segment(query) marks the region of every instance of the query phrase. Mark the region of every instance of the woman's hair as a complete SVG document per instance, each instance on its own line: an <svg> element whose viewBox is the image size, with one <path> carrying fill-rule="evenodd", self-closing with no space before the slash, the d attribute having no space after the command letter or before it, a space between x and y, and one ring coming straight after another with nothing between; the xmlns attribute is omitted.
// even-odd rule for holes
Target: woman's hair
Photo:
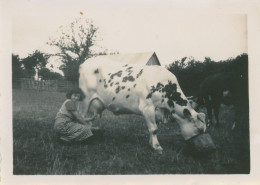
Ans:
<svg viewBox="0 0 260 185"><path fill-rule="evenodd" d="M84 95L81 89L79 88L74 88L76 89L72 89L66 93L66 97L67 99L71 99L72 94L80 94L80 100L79 98L80 102L83 98L84 99L85 96Z"/></svg>

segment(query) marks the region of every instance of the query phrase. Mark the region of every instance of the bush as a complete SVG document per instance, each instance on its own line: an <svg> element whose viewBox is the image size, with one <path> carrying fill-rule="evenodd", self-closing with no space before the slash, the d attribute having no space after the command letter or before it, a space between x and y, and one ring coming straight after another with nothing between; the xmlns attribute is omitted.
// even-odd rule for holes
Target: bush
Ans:
<svg viewBox="0 0 260 185"><path fill-rule="evenodd" d="M218 73L225 72L233 72L238 75L243 76L241 84L242 89L248 91L248 54L241 54L235 58L231 58L227 60L223 61L216 62L207 57L205 59L203 62L192 59L187 60L187 57L182 58L181 60L176 60L166 68L170 71L176 76L181 87L185 95L189 96L194 94L195 96L200 92L198 92L200 84L207 76Z"/></svg>

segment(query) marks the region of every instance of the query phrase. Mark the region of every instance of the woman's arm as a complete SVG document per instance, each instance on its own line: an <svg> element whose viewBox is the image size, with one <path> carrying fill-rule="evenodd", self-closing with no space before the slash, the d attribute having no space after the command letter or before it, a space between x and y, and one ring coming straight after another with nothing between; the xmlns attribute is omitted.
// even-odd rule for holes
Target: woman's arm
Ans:
<svg viewBox="0 0 260 185"><path fill-rule="evenodd" d="M72 101L68 101L65 106L66 106L67 111L69 111L78 122L84 125L92 125L87 122L90 121L92 120L86 119L85 120L83 116L82 118L82 116L78 111L76 104L76 102Z"/></svg>
<svg viewBox="0 0 260 185"><path fill-rule="evenodd" d="M79 112L75 110L76 111L71 111L72 114L77 120L78 121L82 124L85 125L91 125L86 121L85 121L83 117L79 114Z"/></svg>

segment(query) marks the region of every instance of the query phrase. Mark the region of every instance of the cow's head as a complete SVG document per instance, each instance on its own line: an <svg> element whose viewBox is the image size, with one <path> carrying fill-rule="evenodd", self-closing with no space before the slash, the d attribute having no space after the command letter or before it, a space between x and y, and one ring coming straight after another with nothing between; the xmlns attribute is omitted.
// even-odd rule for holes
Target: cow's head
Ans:
<svg viewBox="0 0 260 185"><path fill-rule="evenodd" d="M187 140L193 137L206 131L205 113L199 113L194 110L191 106L178 106L176 104L175 109L175 111L174 109L171 113L172 118L179 124L181 131L181 133L185 140Z"/></svg>
<svg viewBox="0 0 260 185"><path fill-rule="evenodd" d="M152 86L150 93L148 94L147 99L151 98L155 93L162 93L162 97L161 102L166 103L167 103L168 107L168 111L170 115L170 118L174 120L179 124L181 131L182 134L185 139L186 140L191 139L190 138L199 134L205 132L206 128L205 118L205 114L196 112L192 106L193 106L188 100L182 92L176 79L175 83L169 80L167 84L158 83L156 86ZM156 111L156 118L161 117L160 115L165 115L165 109L160 109ZM155 120L159 120L161 119L157 119ZM164 112L161 111L164 110Z"/></svg>

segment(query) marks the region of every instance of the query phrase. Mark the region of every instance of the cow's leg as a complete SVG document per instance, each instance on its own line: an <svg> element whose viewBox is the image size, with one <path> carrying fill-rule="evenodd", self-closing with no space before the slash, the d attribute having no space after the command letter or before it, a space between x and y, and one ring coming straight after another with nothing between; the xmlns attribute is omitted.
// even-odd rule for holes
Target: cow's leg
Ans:
<svg viewBox="0 0 260 185"><path fill-rule="evenodd" d="M212 104L210 103L212 103L210 99L208 98L210 97L206 97L205 99L205 103L207 111L208 117L208 122L207 126L209 127L212 123Z"/></svg>
<svg viewBox="0 0 260 185"><path fill-rule="evenodd" d="M146 121L150 135L149 143L155 151L161 154L163 150L163 149L160 145L158 141L157 134L158 127L157 127L155 119L155 110L153 106L148 106L141 109L142 113Z"/></svg>
<svg viewBox="0 0 260 185"><path fill-rule="evenodd" d="M217 99L217 101L215 101L213 106L214 114L216 121L216 126L219 127L219 115L220 103Z"/></svg>
<svg viewBox="0 0 260 185"><path fill-rule="evenodd" d="M212 105L215 118L216 122L216 125L218 128L219 124L219 111L220 107L221 95L214 95L212 98Z"/></svg>

